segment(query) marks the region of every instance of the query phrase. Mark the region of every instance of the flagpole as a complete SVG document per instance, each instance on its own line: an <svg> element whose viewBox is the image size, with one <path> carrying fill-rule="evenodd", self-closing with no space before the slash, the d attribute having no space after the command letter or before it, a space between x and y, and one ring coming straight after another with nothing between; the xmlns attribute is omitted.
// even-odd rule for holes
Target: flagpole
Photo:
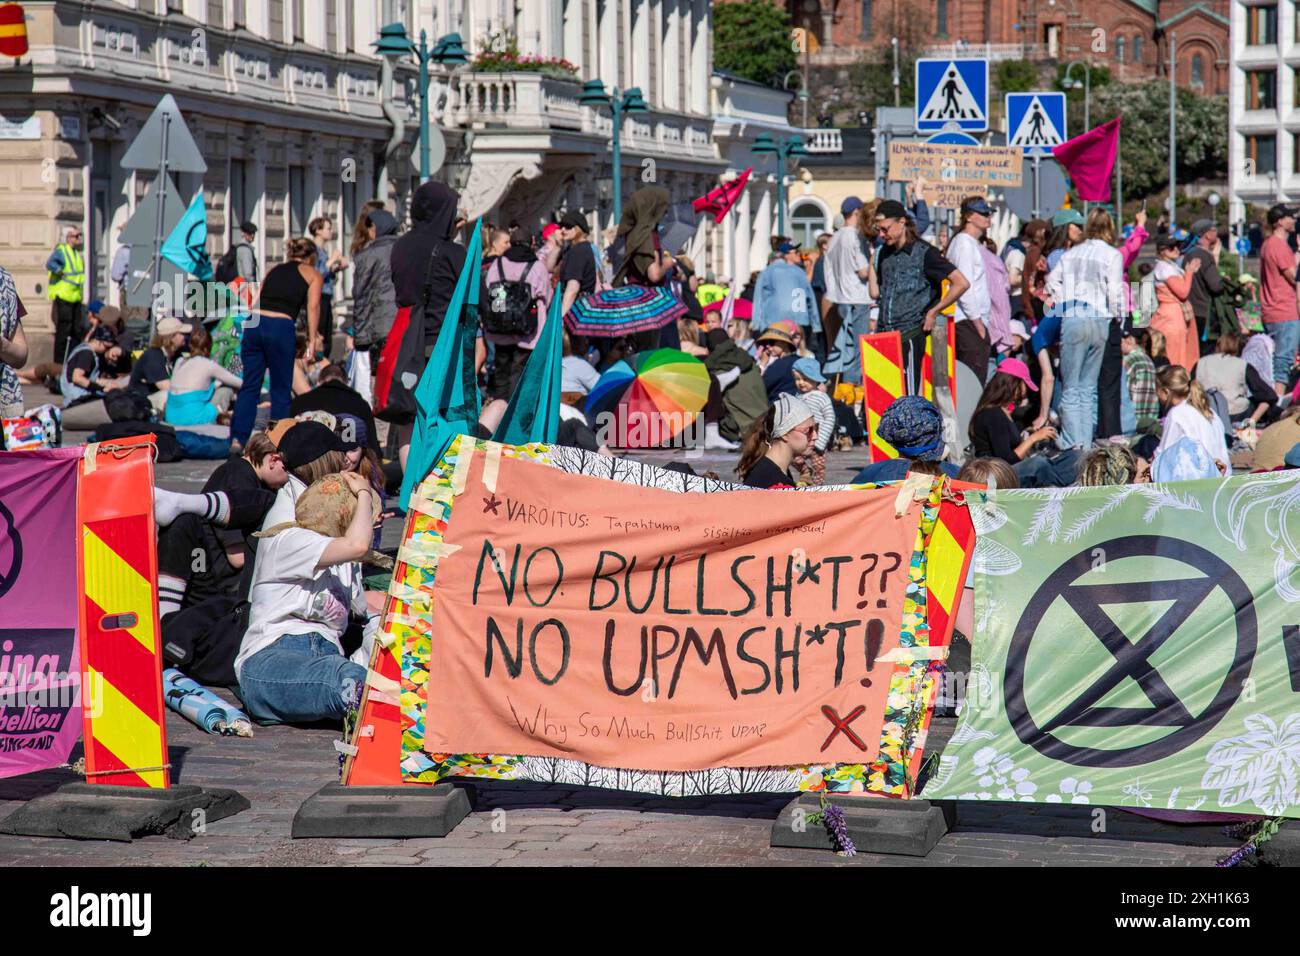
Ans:
<svg viewBox="0 0 1300 956"><path fill-rule="evenodd" d="M162 233L164 228L167 190L168 186L168 161L170 114L165 111L161 113L162 128L160 142L160 157L158 183L160 190L156 218L155 236L153 246L154 257L152 274L153 282L152 290L156 290L160 281L161 265L161 246L164 240ZM151 324L151 336L155 332L158 319L155 308L150 307Z"/></svg>
<svg viewBox="0 0 1300 956"><path fill-rule="evenodd" d="M1117 228L1122 236L1123 222L1123 201L1122 178L1121 153L1122 118L1116 129L1115 187L1116 197Z"/></svg>

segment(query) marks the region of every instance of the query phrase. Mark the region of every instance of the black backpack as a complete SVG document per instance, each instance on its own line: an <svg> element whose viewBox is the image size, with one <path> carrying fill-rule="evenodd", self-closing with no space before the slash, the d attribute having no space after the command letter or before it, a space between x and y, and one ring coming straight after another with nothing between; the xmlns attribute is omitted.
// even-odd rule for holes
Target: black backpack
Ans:
<svg viewBox="0 0 1300 956"><path fill-rule="evenodd" d="M238 264L238 249L248 244L239 243L233 245L221 256L214 274L214 281L225 284L229 284L239 277ZM250 280L255 277L244 277Z"/></svg>
<svg viewBox="0 0 1300 956"><path fill-rule="evenodd" d="M480 308L483 331L493 334L530 337L536 332L538 324L537 302L526 280L526 274L518 280L505 279L500 257L496 263L499 280L487 284L483 304Z"/></svg>

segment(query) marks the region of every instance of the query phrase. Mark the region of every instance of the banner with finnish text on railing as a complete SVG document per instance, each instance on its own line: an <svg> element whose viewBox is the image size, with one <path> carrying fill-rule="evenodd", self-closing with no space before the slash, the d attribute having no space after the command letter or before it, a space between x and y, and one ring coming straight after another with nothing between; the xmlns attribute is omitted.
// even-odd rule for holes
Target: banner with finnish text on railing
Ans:
<svg viewBox="0 0 1300 956"><path fill-rule="evenodd" d="M382 635L401 667L388 670L387 650L377 655L349 782L380 782L384 760L401 760L401 781L424 784L450 776L488 776L681 794L822 789L907 794L920 759L935 683L965 567L965 552L948 530L935 534L941 497L928 478L907 488L843 488L816 492L758 491L549 445L507 446L460 437L417 490L398 560ZM926 559L932 538L942 538L937 574L945 593L931 602L940 631L932 636L926 616ZM388 706L400 708L400 756L376 758L390 732Z"/></svg>

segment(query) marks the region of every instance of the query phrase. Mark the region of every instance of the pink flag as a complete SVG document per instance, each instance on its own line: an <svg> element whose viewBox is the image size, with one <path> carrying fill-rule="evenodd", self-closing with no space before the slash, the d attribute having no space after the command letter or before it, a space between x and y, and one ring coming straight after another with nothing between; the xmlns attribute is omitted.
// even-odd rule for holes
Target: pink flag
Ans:
<svg viewBox="0 0 1300 956"><path fill-rule="evenodd" d="M1053 148L1053 154L1069 174L1080 200L1104 202L1111 200L1111 184L1118 153L1121 115L1112 120Z"/></svg>
<svg viewBox="0 0 1300 956"><path fill-rule="evenodd" d="M64 764L82 729L78 651L76 636L78 596L76 560L77 475L82 448L0 453L0 779Z"/></svg>
<svg viewBox="0 0 1300 956"><path fill-rule="evenodd" d="M739 198L752 172L752 167L745 170L732 181L719 186L693 201L693 208L698 213L706 212L714 214L715 222L721 222L723 218Z"/></svg>

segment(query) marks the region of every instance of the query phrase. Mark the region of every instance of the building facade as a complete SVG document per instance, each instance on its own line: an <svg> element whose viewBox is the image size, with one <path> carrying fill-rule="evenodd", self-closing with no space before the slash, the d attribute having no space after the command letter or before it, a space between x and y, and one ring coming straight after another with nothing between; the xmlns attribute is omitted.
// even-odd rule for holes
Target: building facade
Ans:
<svg viewBox="0 0 1300 956"><path fill-rule="evenodd" d="M1267 206L1279 201L1300 200L1300 13L1295 2L1246 2L1234 0L1232 11L1232 62L1229 113L1229 161L1230 221L1237 223L1247 217L1247 204Z"/></svg>
<svg viewBox="0 0 1300 956"><path fill-rule="evenodd" d="M726 165L713 138L710 0L48 0L25 5L30 54L0 72L0 214L9 228L0 232L0 260L14 275L30 314L25 323L36 361L48 356L52 334L44 262L67 226L81 226L86 237L87 297L117 301L108 276L122 226L129 220L154 174L123 170L121 158L164 93L173 94L208 166L206 173L173 177L184 204L202 188L208 213L209 251L219 255L243 220L258 225L256 252L264 268L281 260L286 239L303 234L312 217L328 217L345 244L363 202L380 194L401 216L415 184L419 105L416 68L409 58L393 64L394 82L386 93L374 44L382 25L400 21L411 38L459 33L473 62L453 70L434 66L429 112L445 143L445 162L434 175L461 191L463 212L495 222L538 225L560 209L589 212L594 228L611 226L611 114L578 104L584 81L601 78L607 89L639 87L650 109L626 116L622 129L623 193L652 182L667 188L675 201L690 200L716 185ZM347 301L347 273L335 299ZM697 248L706 249L702 226Z"/></svg>
<svg viewBox="0 0 1300 956"><path fill-rule="evenodd" d="M887 52L893 36L919 54L939 56L947 53L1039 61L1086 59L1108 67L1121 81L1168 76L1168 35L1176 34L1175 54L1178 83L1214 96L1227 91L1229 41L1228 0L786 0L794 23L811 31L817 51L813 62L844 63L866 52L877 55Z"/></svg>

